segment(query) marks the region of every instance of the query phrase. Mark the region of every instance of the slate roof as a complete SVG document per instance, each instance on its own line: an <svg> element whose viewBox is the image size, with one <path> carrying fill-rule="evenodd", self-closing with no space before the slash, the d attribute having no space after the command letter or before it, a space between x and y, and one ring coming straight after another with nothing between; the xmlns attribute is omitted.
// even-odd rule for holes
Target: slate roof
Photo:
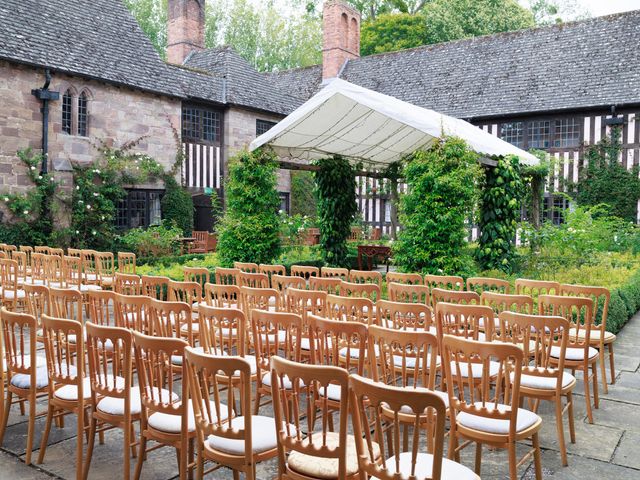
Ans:
<svg viewBox="0 0 640 480"><path fill-rule="evenodd" d="M463 40L359 58L348 62L341 73L341 78L364 87L393 96L417 105L461 118L473 118L640 103L640 10L583 21ZM294 91L306 92L308 98L320 87L321 79L317 69L277 72L275 83Z"/></svg>

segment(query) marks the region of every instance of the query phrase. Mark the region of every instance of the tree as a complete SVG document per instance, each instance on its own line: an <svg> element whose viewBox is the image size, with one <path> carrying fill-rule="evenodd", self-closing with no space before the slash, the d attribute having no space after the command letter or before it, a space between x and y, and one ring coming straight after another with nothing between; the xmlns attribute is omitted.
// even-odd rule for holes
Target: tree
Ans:
<svg viewBox="0 0 640 480"><path fill-rule="evenodd" d="M162 58L166 58L167 34L167 15L168 9L167 4L167 0L124 0L125 5L138 22L140 26Z"/></svg>
<svg viewBox="0 0 640 480"><path fill-rule="evenodd" d="M570 20L578 20L590 17L589 11L582 6L575 0L527 0L527 5L533 14L536 25L549 25Z"/></svg>
<svg viewBox="0 0 640 480"><path fill-rule="evenodd" d="M374 20L363 22L361 30L361 55L365 56L373 54L399 50L423 45L428 34L427 26L422 16L405 13L396 13L394 14L384 14L379 16Z"/></svg>

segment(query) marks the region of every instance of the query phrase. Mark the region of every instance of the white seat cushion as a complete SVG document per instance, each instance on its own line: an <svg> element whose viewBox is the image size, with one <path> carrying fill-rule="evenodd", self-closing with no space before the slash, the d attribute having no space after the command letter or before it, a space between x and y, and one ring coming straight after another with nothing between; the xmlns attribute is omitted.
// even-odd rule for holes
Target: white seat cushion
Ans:
<svg viewBox="0 0 640 480"><path fill-rule="evenodd" d="M69 401L74 401L78 399L77 387L74 385L65 385L54 392L54 395L58 398ZM89 376L83 379L83 397L86 399L91 397L91 382ZM119 376L115 378L115 388L122 389L125 384L125 379ZM107 378L107 384L113 388L114 381L112 375Z"/></svg>
<svg viewBox="0 0 640 480"><path fill-rule="evenodd" d="M442 463L441 476L442 479L462 480L476 480L480 478L470 469L458 463L443 457ZM426 453L418 452L416 458L416 462L414 474L416 479L423 479L432 478L433 459L433 455ZM408 478L412 470L412 452L402 452L399 456L399 472L403 478ZM388 474L393 474L396 470L396 457L392 456L385 461ZM370 480L377 480L375 476Z"/></svg>
<svg viewBox="0 0 640 480"><path fill-rule="evenodd" d="M172 355L171 357L171 361L172 365L174 365L178 366L182 365L183 356L179 355ZM196 347L192 349L198 353L203 354L204 352L204 348L202 347Z"/></svg>
<svg viewBox="0 0 640 480"><path fill-rule="evenodd" d="M487 418L482 416L464 412L462 412L456 415L456 422L459 424L468 428L494 434L503 434L505 435L509 433L509 420ZM516 432L520 432L530 427L541 419L538 415L526 409L518 408L516 427ZM510 408L506 405L498 404L498 411L503 412ZM494 403L488 404L487 402L486 407L488 411L494 410ZM481 402L476 402L474 406L481 407Z"/></svg>
<svg viewBox="0 0 640 480"><path fill-rule="evenodd" d="M566 348L565 360L576 361L583 360L585 352L584 348ZM550 352L550 356L555 358L559 358L561 351L561 346L552 346ZM592 347L588 347L588 358L590 359L598 356L598 350Z"/></svg>
<svg viewBox="0 0 640 480"><path fill-rule="evenodd" d="M22 389L29 389L31 385L31 376L28 374L16 374L11 377L11 384L15 387ZM36 367L36 388L41 389L47 386L49 382L47 369L45 365L45 367Z"/></svg>
<svg viewBox="0 0 640 480"><path fill-rule="evenodd" d="M590 342L599 342L603 332L599 329L592 329L590 332ZM571 330L570 334L573 339L577 336L578 339L582 339L586 337L586 329L580 329L576 334L576 330ZM616 340L616 335L608 331L604 331L604 342L610 342Z"/></svg>
<svg viewBox="0 0 640 480"><path fill-rule="evenodd" d="M471 363L472 378L482 378L483 369L483 365L480 363ZM489 361L489 370L490 376L497 375L500 367L500 363L493 361ZM464 378L468 378L468 364L460 361L460 375ZM457 375L457 365L455 361L451 361L451 369L453 376Z"/></svg>
<svg viewBox="0 0 640 480"><path fill-rule="evenodd" d="M31 355L25 355L23 360L19 355L15 359L18 363L22 362L23 366L29 367L31 363ZM42 356L36 355L36 367L46 367L46 357ZM3 371L7 372L7 366L6 357L3 356L2 361Z"/></svg>
<svg viewBox="0 0 640 480"><path fill-rule="evenodd" d="M553 377L544 377L536 375L521 374L520 386L534 389L553 390L557 387L557 379ZM562 379L562 388L565 388L575 381L575 377L567 372L563 372ZM513 381L513 374L511 374L511 378Z"/></svg>
<svg viewBox="0 0 640 480"><path fill-rule="evenodd" d="M148 422L149 426L157 430L170 433L181 433L182 419L181 415L175 415L159 412L155 412L148 417ZM187 418L187 428L189 432L195 431L195 418L192 400L190 400L188 405ZM220 404L220 413L221 420L226 420L228 417L228 410L226 405ZM210 402L212 418L211 420L213 421L217 420L215 402Z"/></svg>
<svg viewBox="0 0 640 480"><path fill-rule="evenodd" d="M252 436L252 447L253 453L259 453L271 450L277 447L276 425L274 419L270 417L260 416L251 416ZM210 447L216 450L227 453L241 456L245 455L245 444L244 440L232 439L211 435L207 441ZM230 428L241 430L244 429L245 421L245 416L234 417L230 422Z"/></svg>
<svg viewBox="0 0 640 480"><path fill-rule="evenodd" d="M310 455L305 454L297 451L292 451L287 460L288 467L292 470L312 478L323 479L337 479L339 471L339 460L336 458L328 458ZM355 439L352 435L347 435L346 440L346 474L351 477L358 472L359 468L356 448ZM339 446L339 434L336 432L326 432L326 446L330 449L337 449ZM323 437L322 432L316 432L312 437L312 444L318 448L322 447ZM379 457L380 453L380 449L378 444L374 442L372 444L374 457ZM308 436L302 443L310 444Z"/></svg>
<svg viewBox="0 0 640 480"><path fill-rule="evenodd" d="M83 292L93 291L97 291L103 289L98 285L87 285L83 284L81 285L80 286L80 291Z"/></svg>
<svg viewBox="0 0 640 480"><path fill-rule="evenodd" d="M415 368L416 364L416 357L407 357L404 359L406 368L411 369ZM393 360L394 366L398 368L402 368L403 364L403 355L394 355ZM435 366L438 367L441 363L441 358L438 354L436 357ZM419 368L422 368L423 358L421 355L419 364Z"/></svg>
<svg viewBox="0 0 640 480"><path fill-rule="evenodd" d="M182 333L188 333L189 331L189 327L191 327L192 334L193 333L199 333L199 329L200 325L198 321L194 321L189 324L185 323L182 325L180 329ZM198 315L197 315L193 318L196 320L198 319Z"/></svg>
<svg viewBox="0 0 640 480"><path fill-rule="evenodd" d="M359 358L360 353L358 348L356 347L351 347L350 351L349 352L351 358ZM346 356L348 350L347 347L345 347L339 350L339 356L344 357ZM378 344L374 344L374 351L377 357L378 355L379 357L379 346ZM365 348L365 357L367 353L367 348Z"/></svg>
<svg viewBox="0 0 640 480"><path fill-rule="evenodd" d="M340 401L341 399L341 386L336 384L329 384L326 389L327 393L326 394L329 400ZM319 396L325 396L325 387L321 387L319 390Z"/></svg>
<svg viewBox="0 0 640 480"><path fill-rule="evenodd" d="M271 373L266 373L262 378L261 382L263 386L271 387ZM282 382L285 389L290 390L291 390L293 385L291 381L287 375L286 374L283 378L283 382ZM303 383L301 379L297 379L301 387L304 386L304 381Z"/></svg>
<svg viewBox="0 0 640 480"><path fill-rule="evenodd" d="M267 343L267 340L270 346L274 346L276 342L276 334L277 336L277 340L279 344L284 343L286 339L287 332L283 330L278 330L277 334L273 333L267 334L261 334L261 340L266 347Z"/></svg>
<svg viewBox="0 0 640 480"><path fill-rule="evenodd" d="M25 297L25 291L21 289L15 290L17 291L11 290L4 290L0 289L0 292L3 298L10 300L12 300L16 298L19 299L24 299Z"/></svg>
<svg viewBox="0 0 640 480"><path fill-rule="evenodd" d="M124 415L124 398L105 397L98 402L97 409L103 412L113 415ZM130 388L130 406L131 414L137 414L141 412L141 403L140 390L138 386ZM156 392L154 398L157 399L161 398L163 402L168 402L170 397L172 403L179 400L179 397L174 391L169 398L169 391L163 388L158 395L158 388L153 386L153 390Z"/></svg>

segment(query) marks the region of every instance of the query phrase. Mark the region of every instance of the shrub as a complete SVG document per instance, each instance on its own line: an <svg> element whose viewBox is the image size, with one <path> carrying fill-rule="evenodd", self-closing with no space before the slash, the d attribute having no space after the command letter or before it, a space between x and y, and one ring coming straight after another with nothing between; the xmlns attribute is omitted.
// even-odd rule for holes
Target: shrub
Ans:
<svg viewBox="0 0 640 480"><path fill-rule="evenodd" d="M184 236L191 236L194 224L194 207L191 195L183 188L179 185L173 176L167 175L165 178L165 193L161 202L162 213L163 219L173 223L180 228Z"/></svg>
<svg viewBox="0 0 640 480"><path fill-rule="evenodd" d="M476 182L479 173L478 156L469 149L464 141L456 138L449 138L425 151L418 151L407 162L404 169L404 177L408 187L408 192L400 197L400 224L404 227L393 246L394 258L401 269L408 271L426 271L430 273L457 273L469 268L469 258L465 255L467 231L465 223L470 216L476 197Z"/></svg>
<svg viewBox="0 0 640 480"><path fill-rule="evenodd" d="M315 219L317 214L317 201L315 193L315 184L313 174L307 171L291 171L291 178L290 211L291 215L300 215Z"/></svg>
<svg viewBox="0 0 640 480"><path fill-rule="evenodd" d="M136 253L139 257L175 255L179 248L178 238L183 234L182 230L174 224L165 221L162 225L145 228L142 227L131 229L117 239L125 248Z"/></svg>
<svg viewBox="0 0 640 480"><path fill-rule="evenodd" d="M276 173L278 166L275 156L271 151L260 149L253 152L243 151L229 162L229 177L226 184L226 210L218 225L217 230L219 235L217 249L221 264L227 266L236 261L263 263L271 263L280 253L279 223L278 210L280 202L277 190L277 177Z"/></svg>
<svg viewBox="0 0 640 480"><path fill-rule="evenodd" d="M611 298L609 308L607 323L607 330L615 334L619 332L629 319L631 316L626 307L624 301L621 297L618 290L613 290L611 293Z"/></svg>

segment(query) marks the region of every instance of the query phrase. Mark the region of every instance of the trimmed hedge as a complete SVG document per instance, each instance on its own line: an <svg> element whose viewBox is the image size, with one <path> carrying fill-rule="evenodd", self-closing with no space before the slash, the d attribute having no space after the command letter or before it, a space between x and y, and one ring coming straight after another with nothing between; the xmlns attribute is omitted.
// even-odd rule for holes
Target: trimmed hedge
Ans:
<svg viewBox="0 0 640 480"><path fill-rule="evenodd" d="M623 286L612 290L607 322L607 330L615 334L617 334L623 327L640 309L640 272L635 272ZM601 313L599 310L597 319L601 318Z"/></svg>

